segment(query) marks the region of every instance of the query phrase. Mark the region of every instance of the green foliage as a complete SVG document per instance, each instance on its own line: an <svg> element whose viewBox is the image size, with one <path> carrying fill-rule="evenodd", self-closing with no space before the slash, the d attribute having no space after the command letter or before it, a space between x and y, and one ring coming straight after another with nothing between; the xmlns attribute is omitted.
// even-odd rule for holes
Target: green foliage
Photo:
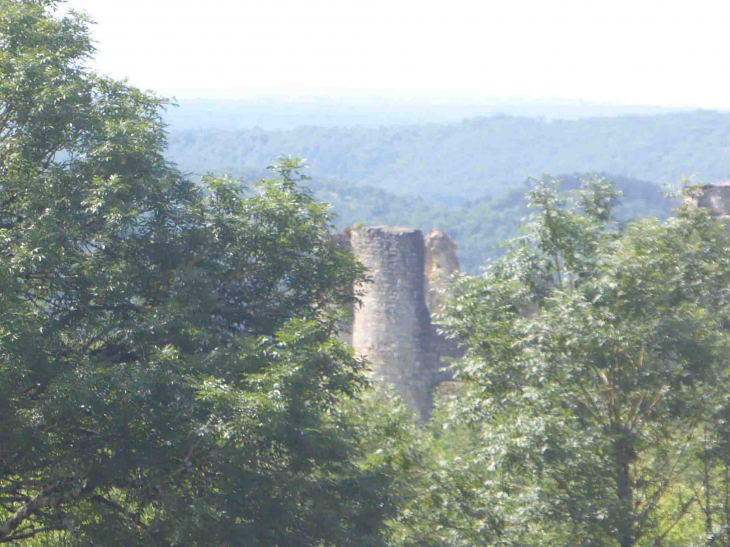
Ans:
<svg viewBox="0 0 730 547"><path fill-rule="evenodd" d="M484 502L483 541L506 545L543 545L548 542L575 545L661 545L696 528L705 490L711 498L707 515L716 519L694 541L698 546L718 531L714 527L725 506L717 484L701 472L702 439L721 439L717 412L725 407L730 353L730 241L722 226L703 211L683 206L676 217L663 222L651 219L619 226L609 220L616 193L603 179L592 179L574 196L560 195L549 181L537 181L528 198L537 211L508 254L479 277L461 277L454 286L455 295L441 320L446 331L466 344L466 356L453 367L468 394L451 402L453 418L474 429L478 444L463 454L462 472L449 471L471 496ZM463 507L450 516L443 507L436 514L448 517L446 527L465 545L475 541L462 523L476 522ZM722 465L711 469L721 474Z"/></svg>
<svg viewBox="0 0 730 547"><path fill-rule="evenodd" d="M162 157L166 143L160 111L167 101L91 72L83 65L93 52L86 19L76 14L55 18L56 0L0 0L0 457L0 543L76 545L274 545L305 546L383 545L385 520L395 513L390 471L376 463L361 466L362 429L350 428L336 405L364 389L363 363L336 340L339 311L354 302L350 287L364 275L361 266L331 240L328 209L299 187L301 162L285 158L275 167L276 175L247 192L233 179L208 177L199 186L185 179Z"/></svg>
<svg viewBox="0 0 730 547"><path fill-rule="evenodd" d="M504 253L503 242L517 235L519 225L531 212L524 198L525 187L514 189L499 199L484 198L465 201L458 206L437 205L421 197L399 196L377 188L325 179L317 179L308 184L317 199L330 204L336 216L335 225L339 229L356 225L383 225L414 227L426 233L432 229L443 230L458 243L461 271L475 273L488 262L500 258ZM662 219L669 217L672 202L662 198L662 191L654 184L624 177L601 175L611 179L622 193L621 201L614 208L615 218L623 223L632 218L656 217ZM262 176L262 172L254 169L231 168L229 172L234 173L246 183L251 183ZM560 175L561 187L565 190L579 189L581 179L589 175Z"/></svg>
<svg viewBox="0 0 730 547"><path fill-rule="evenodd" d="M461 268L464 272L475 273L489 261L496 260L504 254L503 242L517 235L520 222L530 214L530 209L524 198L524 188L512 190L502 198L493 200L486 198L467 201L456 207L434 204L420 197L407 197L395 195L379 189L327 180L318 180L312 186L316 198L331 204L333 212L337 214L336 224L340 229L358 222L370 225L380 224L420 228L425 234L432 229L443 230L458 243ZM660 189L653 184L623 177L611 177L616 187L624 194L614 210L616 219L623 222L633 217L655 217L663 219L669 216L671 202L662 198ZM564 175L559 177L563 190L579 189L581 178L588 175Z"/></svg>

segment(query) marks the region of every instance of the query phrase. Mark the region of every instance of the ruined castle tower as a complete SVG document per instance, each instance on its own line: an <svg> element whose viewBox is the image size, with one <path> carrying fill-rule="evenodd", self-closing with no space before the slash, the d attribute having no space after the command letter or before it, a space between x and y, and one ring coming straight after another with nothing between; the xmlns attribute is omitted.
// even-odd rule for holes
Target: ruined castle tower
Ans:
<svg viewBox="0 0 730 547"><path fill-rule="evenodd" d="M438 296L434 285L442 282L443 272L454 266L456 247L442 231L432 237L434 244L427 250L422 233L413 229L373 226L350 230L349 244L354 254L367 269L373 281L362 288L365 292L361 306L354 311L351 340L352 346L357 353L366 357L372 365L374 378L394 385L407 405L423 420L427 419L432 406L433 391L445 375L438 370L443 366L441 354L446 346L440 341L431 322L427 294L437 306ZM454 257L438 254L446 248ZM425 268L429 263L432 275L428 277Z"/></svg>
<svg viewBox="0 0 730 547"><path fill-rule="evenodd" d="M456 244L443 232L434 230L424 238L419 230L382 226L351 228L334 238L348 246L366 268L373 282L358 288L364 292L361 307L354 308L351 332L342 331L342 339L351 345L357 354L364 356L371 362L374 378L395 385L404 401L423 421L427 420L432 406L433 392L438 384L450 381L449 374L439 371L445 364L444 357L459 357L460 351L453 342L438 335L436 327L432 324L431 314L440 312L448 278L459 266ZM730 220L730 182L704 185L699 193L690 200L697 206L707 208L713 217Z"/></svg>

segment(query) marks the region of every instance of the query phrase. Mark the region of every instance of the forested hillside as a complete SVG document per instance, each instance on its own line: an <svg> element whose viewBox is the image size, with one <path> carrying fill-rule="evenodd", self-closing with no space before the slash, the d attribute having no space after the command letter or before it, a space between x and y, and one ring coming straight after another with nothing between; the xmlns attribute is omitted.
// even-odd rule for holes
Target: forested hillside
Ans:
<svg viewBox="0 0 730 547"><path fill-rule="evenodd" d="M196 172L229 168L263 168L283 153L307 158L313 177L338 179L353 184L365 184L403 195L418 195L426 199L439 198L447 203L501 196L530 176L539 177L542 173L607 172L660 184L675 184L680 177L696 174L702 182L716 182L730 178L730 114L707 111L689 113L550 121L501 115L466 120L457 124L366 127L301 127L288 131L269 131L259 128L238 131L206 130L171 131L168 155L183 169Z"/></svg>
<svg viewBox="0 0 730 547"><path fill-rule="evenodd" d="M334 179L315 178L306 183L317 199L330 205L336 215L335 226L340 229L360 223L371 225L380 224L418 228L425 233L432 229L444 230L458 244L462 271L475 273L488 262L499 258L504 253L501 243L517 235L517 228L533 211L527 205L524 195L531 186L529 181L516 185L506 194L495 199L487 195L471 200L461 201L458 205L453 201L450 206L417 196L401 196L373 186L352 184ZM603 177L614 182L616 189L623 193L615 210L615 218L621 222L630 218L653 217L663 219L669 216L673 202L663 197L661 188L654 184L626 177L602 173ZM238 177L247 185L267 176L267 171L230 168L223 171ZM589 174L571 174L557 177L564 191L578 190L581 180Z"/></svg>

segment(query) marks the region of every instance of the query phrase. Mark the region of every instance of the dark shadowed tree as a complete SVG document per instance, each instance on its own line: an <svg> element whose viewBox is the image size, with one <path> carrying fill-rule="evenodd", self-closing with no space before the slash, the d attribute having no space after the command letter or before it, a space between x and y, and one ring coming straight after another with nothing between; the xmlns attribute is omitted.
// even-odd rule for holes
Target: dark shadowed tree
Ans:
<svg viewBox="0 0 730 547"><path fill-rule="evenodd" d="M364 274L359 265L330 240L328 209L299 186L298 160L282 160L274 177L245 194L233 180L209 178L196 187L164 160L165 134L160 116L166 100L94 73L84 65L93 52L84 15L56 16L56 0L0 0L0 544L48 537L79 545L246 545L382 545L384 520L394 511L387 469L361 463L359 428L349 428L334 404L363 388L362 362L336 340L339 309L352 303L351 285Z"/></svg>

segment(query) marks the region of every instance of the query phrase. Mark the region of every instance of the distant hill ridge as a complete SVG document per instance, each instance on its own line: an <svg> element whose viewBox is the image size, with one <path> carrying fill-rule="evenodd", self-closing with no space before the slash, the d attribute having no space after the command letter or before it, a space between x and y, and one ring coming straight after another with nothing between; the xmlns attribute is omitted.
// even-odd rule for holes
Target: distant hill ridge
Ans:
<svg viewBox="0 0 730 547"><path fill-rule="evenodd" d="M420 97L413 98L355 97L266 97L237 99L184 99L179 102L179 108L169 109L166 120L177 130L211 128L229 130L239 130L260 126L267 130L292 129L301 126L350 126L377 127L381 125L409 125L427 123L453 123L468 118L500 114L551 119L573 119L602 116L653 115L671 112L690 111L694 109L635 105L621 105L572 100L503 98L479 99L473 98L451 99Z"/></svg>
<svg viewBox="0 0 730 547"><path fill-rule="evenodd" d="M712 183L730 179L730 113L696 111L646 116L601 117L570 120L550 120L503 115L466 119L462 123L368 127L299 127L295 129L267 131L261 128L233 131L215 129L185 130L171 129L169 155L182 169L195 172L216 171L228 166L244 169L262 169L283 153L308 158L311 175L378 187L396 194L459 200L474 199L485 195L500 196L529 176L538 176L542 173L607 172L661 184L674 183L682 176L697 174L700 182Z"/></svg>
<svg viewBox="0 0 730 547"><path fill-rule="evenodd" d="M407 196L397 195L380 188L320 177L303 183L319 200L330 204L335 215L335 228L339 230L356 225L384 225L414 227L426 233L432 228L444 231L458 243L462 271L474 273L489 260L497 259L504 252L499 246L508 239L517 235L517 228L532 211L528 208L524 195L529 185L524 184L516 185L502 197L495 199L487 194L472 200L454 200L450 203L437 203L419 196ZM598 174L614 182L623 195L614 215L617 221L648 216L667 218L673 203L663 198L661 188L652 183L605 173ZM261 169L243 169L230 166L216 171L240 178L244 185L272 176L272 172ZM580 188L580 180L589 174L567 174L557 176L564 191Z"/></svg>

